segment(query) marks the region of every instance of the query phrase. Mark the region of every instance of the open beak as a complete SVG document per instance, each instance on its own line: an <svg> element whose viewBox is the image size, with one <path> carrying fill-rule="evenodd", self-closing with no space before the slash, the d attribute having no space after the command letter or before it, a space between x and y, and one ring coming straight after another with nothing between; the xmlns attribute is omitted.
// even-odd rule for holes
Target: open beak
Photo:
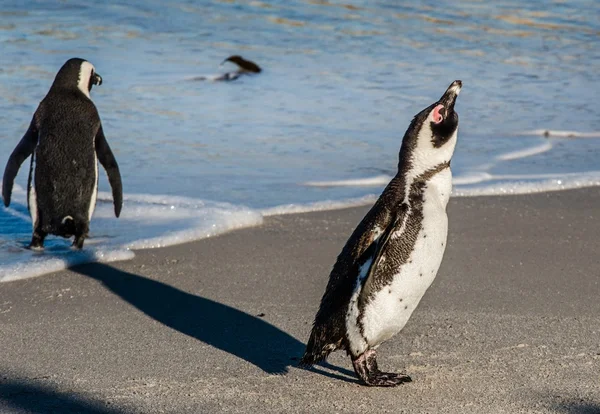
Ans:
<svg viewBox="0 0 600 414"><path fill-rule="evenodd" d="M448 88L444 94L439 100L439 104L443 105L447 113L453 111L456 100L459 94L462 87L462 80L455 80Z"/></svg>

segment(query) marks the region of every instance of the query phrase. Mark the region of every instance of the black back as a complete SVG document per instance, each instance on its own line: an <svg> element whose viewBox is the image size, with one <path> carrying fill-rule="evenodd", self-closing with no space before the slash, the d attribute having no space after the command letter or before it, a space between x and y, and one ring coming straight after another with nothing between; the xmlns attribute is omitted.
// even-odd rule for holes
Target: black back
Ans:
<svg viewBox="0 0 600 414"><path fill-rule="evenodd" d="M77 87L77 83L81 59L71 59L60 70L49 92L40 104L35 114L35 118L39 131L39 140L35 152L35 161L34 183L40 214L40 224L44 231L56 234L63 218L69 214L77 221L88 221L87 215L90 208L90 202L97 180L94 141L100 127L100 119L96 108L92 101Z"/></svg>

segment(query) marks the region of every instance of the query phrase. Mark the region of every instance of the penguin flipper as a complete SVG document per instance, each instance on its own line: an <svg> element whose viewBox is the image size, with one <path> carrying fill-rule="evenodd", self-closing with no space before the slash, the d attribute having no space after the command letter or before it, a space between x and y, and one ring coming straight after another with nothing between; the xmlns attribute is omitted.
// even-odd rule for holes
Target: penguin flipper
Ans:
<svg viewBox="0 0 600 414"><path fill-rule="evenodd" d="M10 204L12 190L15 178L21 165L34 151L38 140L38 131L35 120L35 114L28 129L17 146L13 151L10 156L4 171L2 187L2 195L4 204L7 208Z"/></svg>
<svg viewBox="0 0 600 414"><path fill-rule="evenodd" d="M119 217L121 211L123 198L122 191L122 183L119 168L116 160L104 135L101 124L95 138L95 148L98 159L108 175L109 182L111 186L114 206L115 216Z"/></svg>
<svg viewBox="0 0 600 414"><path fill-rule="evenodd" d="M384 250L391 236L394 232L408 216L409 207L406 203L402 203L397 211L395 215L377 241L374 250L375 250L372 256L371 264L363 281L363 285L359 299L359 308L364 305L363 301L368 297L370 292L371 292L374 281L374 275L375 271L379 265Z"/></svg>
<svg viewBox="0 0 600 414"><path fill-rule="evenodd" d="M390 236L386 234L391 233L396 216L385 208L383 202L386 192L375 204L359 224L352 234L338 257L330 275L329 280L318 311L315 318L305 353L300 363L301 366L310 366L323 360L333 351L346 348L346 315L349 302L356 284L357 270L369 259L379 256L384 244L378 241ZM379 239L374 240L374 229L380 226L388 232L381 235ZM372 265L368 272L372 272Z"/></svg>

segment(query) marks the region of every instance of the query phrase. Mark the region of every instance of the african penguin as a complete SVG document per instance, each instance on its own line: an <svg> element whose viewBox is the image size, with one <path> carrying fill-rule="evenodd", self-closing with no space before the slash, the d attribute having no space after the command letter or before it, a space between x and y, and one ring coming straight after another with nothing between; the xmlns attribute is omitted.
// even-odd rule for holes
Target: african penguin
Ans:
<svg viewBox="0 0 600 414"><path fill-rule="evenodd" d="M48 93L39 105L25 134L11 155L5 168L2 193L5 206L9 206L14 179L23 161L32 154L28 183L28 205L32 220L33 234L30 249L43 249L44 240L48 233L68 238L74 236L73 248L81 249L89 230L89 224L96 204L98 175L98 160L106 170L112 190L115 215L119 216L122 205L122 184L118 165L105 137L98 112L90 97L92 85L102 85L102 79L90 62L77 58L71 58L61 67Z"/></svg>
<svg viewBox="0 0 600 414"><path fill-rule="evenodd" d="M376 359L376 351L379 345L401 331L424 294L435 278L445 250L447 234L447 220L446 209L452 186L450 163L457 140L458 116L454 109L455 102L463 83L458 80L452 83L440 99L416 115L405 133L399 155L398 172L352 234L336 261L318 311L301 365L308 366L322 361L332 352L339 349L345 350L351 357L355 372L365 384L373 386L394 386L411 380L408 375L380 372Z"/></svg>

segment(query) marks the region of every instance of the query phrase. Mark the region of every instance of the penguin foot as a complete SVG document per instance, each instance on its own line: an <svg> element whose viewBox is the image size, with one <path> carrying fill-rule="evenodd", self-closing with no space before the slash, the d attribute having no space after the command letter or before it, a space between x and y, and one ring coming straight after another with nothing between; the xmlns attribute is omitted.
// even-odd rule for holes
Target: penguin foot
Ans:
<svg viewBox="0 0 600 414"><path fill-rule="evenodd" d="M391 387L399 385L405 383L412 382L412 379L408 375L397 373L387 373L379 371L369 377L365 383L370 386Z"/></svg>
<svg viewBox="0 0 600 414"><path fill-rule="evenodd" d="M72 249L77 250L81 250L83 247L85 236L76 236L71 247Z"/></svg>
<svg viewBox="0 0 600 414"><path fill-rule="evenodd" d="M28 248L34 251L43 251L44 249L44 240L46 236L46 234L41 232L35 231L33 234L31 242Z"/></svg>
<svg viewBox="0 0 600 414"><path fill-rule="evenodd" d="M368 350L352 361L353 362L354 369L358 377L368 386L391 387L404 383L411 382L412 380L408 375L397 373L386 373L379 370L376 359L376 350Z"/></svg>

